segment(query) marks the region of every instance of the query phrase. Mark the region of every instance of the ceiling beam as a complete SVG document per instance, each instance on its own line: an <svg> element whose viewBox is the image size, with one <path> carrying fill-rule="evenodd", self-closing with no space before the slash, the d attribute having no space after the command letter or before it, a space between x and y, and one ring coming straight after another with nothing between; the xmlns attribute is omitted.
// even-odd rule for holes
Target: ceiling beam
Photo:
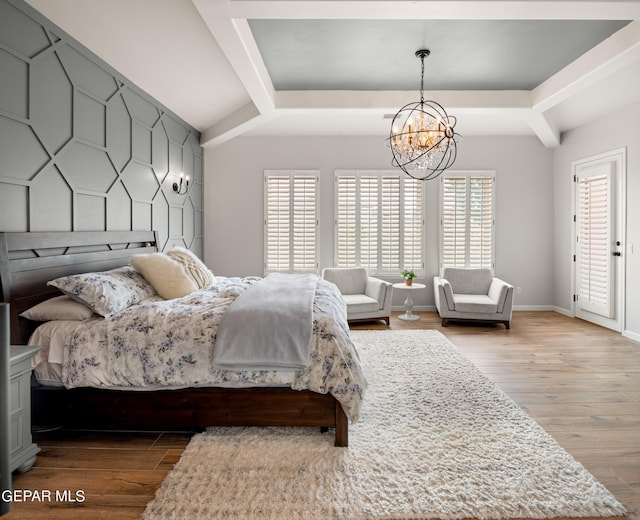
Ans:
<svg viewBox="0 0 640 520"><path fill-rule="evenodd" d="M274 88L268 73L249 27L247 20L230 17L228 11L229 4L227 0L193 0L194 4L235 72L244 86L252 101L260 113L267 113L273 111L274 107L273 97L274 93Z"/></svg>
<svg viewBox="0 0 640 520"><path fill-rule="evenodd" d="M203 147L211 147L216 146L257 127L278 116L277 112L273 110L266 113L259 112L253 103L249 103L223 120L202 132L200 142Z"/></svg>
<svg viewBox="0 0 640 520"><path fill-rule="evenodd" d="M409 102L419 101L417 92L399 91L277 91L275 94L276 110L283 112L286 111L351 110L395 113L402 106ZM428 97L447 107L447 111L451 112L457 109L499 110L522 110L531 108L531 95L529 91L430 91Z"/></svg>
<svg viewBox="0 0 640 520"><path fill-rule="evenodd" d="M544 113L533 109L523 112L523 118L535 133L542 143L547 148L555 148L559 146L561 142L561 137L560 132L556 126L551 123Z"/></svg>
<svg viewBox="0 0 640 520"><path fill-rule="evenodd" d="M567 1L553 0L452 0L447 1L425 0L421 1L405 0L380 1L358 0L229 0L229 16L233 18L254 19L417 19L432 20L436 19L459 20L467 19L484 20L554 19L593 20L629 20L640 19L640 3L636 0L622 0L618 1L604 0L571 0Z"/></svg>
<svg viewBox="0 0 640 520"><path fill-rule="evenodd" d="M640 21L634 21L627 25L592 49L587 52L532 90L532 106L539 111L547 111L584 89L603 79L622 68L640 60Z"/></svg>

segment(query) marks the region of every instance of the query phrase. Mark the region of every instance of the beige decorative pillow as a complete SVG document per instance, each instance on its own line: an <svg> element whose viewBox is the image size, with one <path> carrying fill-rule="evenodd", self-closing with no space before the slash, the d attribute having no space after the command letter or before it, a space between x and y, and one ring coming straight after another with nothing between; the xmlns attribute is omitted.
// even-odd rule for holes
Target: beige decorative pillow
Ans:
<svg viewBox="0 0 640 520"><path fill-rule="evenodd" d="M153 253L151 254L140 254L132 256L131 261L132 266L151 284L159 295L165 299L175 299L186 295L198 289L198 287L183 265L169 256L162 253Z"/></svg>
<svg viewBox="0 0 640 520"><path fill-rule="evenodd" d="M91 309L84 304L74 300L68 296L64 295L51 298L40 303L21 313L19 316L35 321L75 320L75 321L88 319L97 315Z"/></svg>
<svg viewBox="0 0 640 520"><path fill-rule="evenodd" d="M200 259L190 250L181 247L177 247L165 253L170 257L183 265L198 287L201 288L214 284L214 275Z"/></svg>

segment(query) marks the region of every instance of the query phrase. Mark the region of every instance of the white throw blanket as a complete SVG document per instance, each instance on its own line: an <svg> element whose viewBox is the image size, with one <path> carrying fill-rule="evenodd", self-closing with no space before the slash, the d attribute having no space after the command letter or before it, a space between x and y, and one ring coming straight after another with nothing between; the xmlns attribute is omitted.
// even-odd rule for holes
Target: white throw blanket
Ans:
<svg viewBox="0 0 640 520"><path fill-rule="evenodd" d="M305 368L310 364L310 351L313 323L312 315L317 276L303 274L299 275L272 273L239 296L229 308L221 320L217 333L213 356L214 367L229 370L297 370Z"/></svg>

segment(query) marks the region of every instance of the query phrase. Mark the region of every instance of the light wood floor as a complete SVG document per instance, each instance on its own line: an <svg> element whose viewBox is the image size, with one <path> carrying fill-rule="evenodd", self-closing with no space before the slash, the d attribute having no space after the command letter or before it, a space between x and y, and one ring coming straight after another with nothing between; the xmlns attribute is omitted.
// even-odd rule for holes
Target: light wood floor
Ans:
<svg viewBox="0 0 640 520"><path fill-rule="evenodd" d="M492 380L531 415L568 451L634 512L629 517L639 520L640 498L640 345L611 331L552 312L515 312L510 331L500 325L490 326L454 324L442 329L436 313L421 313L419 322L403 322L393 315L390 329L429 328L441 330ZM35 433L35 440L42 449L32 470L25 474L14 474L14 489L43 490L69 490L74 497L81 489L85 501L74 503L14 503L12 512L6 516L7 520L30 519L107 519L114 520L139 518L145 506L179 457L190 438L190 433L72 432L51 431ZM353 328L387 328L382 324L378 325L364 324Z"/></svg>

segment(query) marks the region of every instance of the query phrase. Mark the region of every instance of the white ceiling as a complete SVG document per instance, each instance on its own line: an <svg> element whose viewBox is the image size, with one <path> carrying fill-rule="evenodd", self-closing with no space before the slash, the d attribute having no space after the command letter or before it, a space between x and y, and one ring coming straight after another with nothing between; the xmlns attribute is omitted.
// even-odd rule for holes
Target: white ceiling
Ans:
<svg viewBox="0 0 640 520"><path fill-rule="evenodd" d="M436 100L459 119L455 130L464 135L536 135L548 148L560 144L561 133L640 99L640 1L636 0L458 0L452 1L242 0L26 0L33 7L176 114L202 132L202 145L213 146L239 135L388 135L390 120L383 117L419 98L420 64L413 52L424 47L433 52L425 62L425 98Z"/></svg>

